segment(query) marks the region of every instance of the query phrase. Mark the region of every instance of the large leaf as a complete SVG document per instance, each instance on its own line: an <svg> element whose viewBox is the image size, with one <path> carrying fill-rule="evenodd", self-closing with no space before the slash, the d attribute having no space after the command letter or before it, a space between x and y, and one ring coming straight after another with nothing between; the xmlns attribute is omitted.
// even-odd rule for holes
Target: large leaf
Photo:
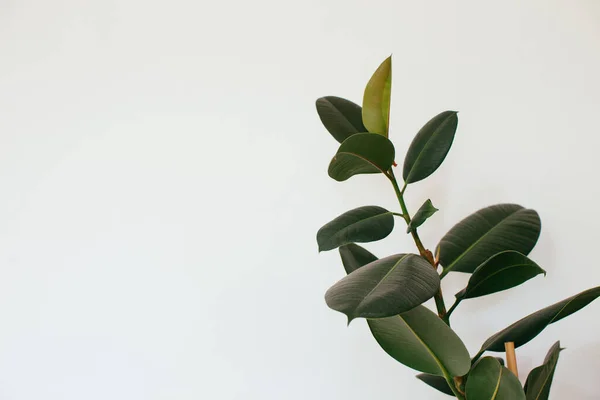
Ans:
<svg viewBox="0 0 600 400"><path fill-rule="evenodd" d="M438 275L429 262L422 257L414 254L398 254L374 261L354 271L339 281L326 292L325 299L327 304L330 308L348 315L348 323L356 318L384 318L408 311L432 298L439 289L440 280Z"/></svg>
<svg viewBox="0 0 600 400"><path fill-rule="evenodd" d="M545 358L544 364L532 370L528 376L524 387L527 400L548 400L552 382L559 356L559 353L563 350L560 346L560 341L557 341L550 349Z"/></svg>
<svg viewBox="0 0 600 400"><path fill-rule="evenodd" d="M422 127L413 140L410 146L405 159L403 169L403 177L406 183L413 183L426 178L432 174L441 165L449 151L453 141L457 127L458 121L457 112L453 111L446 111L439 114L433 118Z"/></svg>
<svg viewBox="0 0 600 400"><path fill-rule="evenodd" d="M431 374L422 373L415 376L422 381L428 385L445 394L455 397L445 378L444 377Z"/></svg>
<svg viewBox="0 0 600 400"><path fill-rule="evenodd" d="M460 299L475 298L508 289L519 285L539 274L545 274L544 270L526 256L516 251L509 250L496 254L479 266L472 274L466 288L455 295Z"/></svg>
<svg viewBox="0 0 600 400"><path fill-rule="evenodd" d="M468 400L525 400L525 394L517 377L505 367L501 366L499 362L493 357L485 357L477 363L469 374L466 385L465 392Z"/></svg>
<svg viewBox="0 0 600 400"><path fill-rule="evenodd" d="M368 323L373 335L382 348L392 357L404 365L422 372L438 375L463 376L469 371L471 363L468 351L459 337L439 317L424 306L420 305L409 311L393 317L369 320Z"/></svg>
<svg viewBox="0 0 600 400"><path fill-rule="evenodd" d="M330 134L340 143L355 133L368 132L362 121L362 108L358 105L348 100L334 96L320 97L316 102L317 111L321 121Z"/></svg>
<svg viewBox="0 0 600 400"><path fill-rule="evenodd" d="M439 210L433 206L432 202L428 199L418 210L407 227L407 234L414 230L415 230L420 226L430 217Z"/></svg>
<svg viewBox="0 0 600 400"><path fill-rule="evenodd" d="M562 319L576 312L590 303L600 295L600 286L598 286L575 295L536 312L514 323L503 330L495 334L485 341L481 348L480 353L484 351L504 352L504 343L509 342L514 342L516 348L525 344L534 338L549 325Z"/></svg>
<svg viewBox="0 0 600 400"><path fill-rule="evenodd" d="M395 152L393 144L386 138L380 135L369 133L358 133L351 136L342 143L333 159L330 163L328 171L330 177L338 181L344 181L357 174L369 174L389 171L394 161Z"/></svg>
<svg viewBox="0 0 600 400"><path fill-rule="evenodd" d="M324 251L331 250L343 245L354 242L370 242L382 239L386 237L392 232L394 225L394 218L392 213L382 207L374 206L364 206L349 211L339 216L322 227L317 233L317 240L320 251Z"/></svg>
<svg viewBox="0 0 600 400"><path fill-rule="evenodd" d="M372 76L366 87L364 92L362 114L362 119L369 132L379 134L387 137L389 128L390 99L391 95L392 63L390 56L381 64Z"/></svg>
<svg viewBox="0 0 600 400"><path fill-rule="evenodd" d="M354 271L363 266L377 260L378 258L364 248L354 243L350 243L340 247L339 250L343 265L347 274L349 274Z"/></svg>
<svg viewBox="0 0 600 400"><path fill-rule="evenodd" d="M499 204L482 209L467 217L454 226L440 241L438 248L440 263L444 268L442 276L452 271L472 273L478 266L497 253L508 250L515 250L527 256L535 245L539 236L541 228L541 222L536 211L514 204Z"/></svg>

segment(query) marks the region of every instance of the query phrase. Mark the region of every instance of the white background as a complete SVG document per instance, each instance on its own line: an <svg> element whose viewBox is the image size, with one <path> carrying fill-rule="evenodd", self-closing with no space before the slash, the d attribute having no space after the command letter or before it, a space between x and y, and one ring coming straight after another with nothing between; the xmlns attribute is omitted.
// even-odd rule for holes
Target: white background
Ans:
<svg viewBox="0 0 600 400"><path fill-rule="evenodd" d="M429 197L440 210L420 232L431 249L451 225L479 208L499 202L515 202L538 210L544 223L541 238L532 256L548 273L517 289L462 303L452 321L473 354L489 335L531 312L600 283L598 201L600 74L600 3L596 1L485 1L311 0L296 1L0 0L0 398L4 400L45 399L217 399L443 399L382 351L359 319L346 328L344 315L327 309L322 295L343 273L336 251L318 254L315 233L320 226L350 208L374 203L397 210L392 189L383 177L356 177L342 184L329 179L325 170L338 145L321 125L314 108L315 98L333 94L360 102L364 85L380 62L393 53L394 72L391 138L401 159L414 134L432 116L446 109L459 110L459 131L447 160L429 180L410 186L406 195L412 212ZM521 379L543 359L548 348L559 338L563 347L551 399L600 399L600 303L593 303L582 312L552 326L518 352ZM413 249L410 239L401 230L369 248L380 256ZM448 303L468 278L453 274L443 281Z"/></svg>

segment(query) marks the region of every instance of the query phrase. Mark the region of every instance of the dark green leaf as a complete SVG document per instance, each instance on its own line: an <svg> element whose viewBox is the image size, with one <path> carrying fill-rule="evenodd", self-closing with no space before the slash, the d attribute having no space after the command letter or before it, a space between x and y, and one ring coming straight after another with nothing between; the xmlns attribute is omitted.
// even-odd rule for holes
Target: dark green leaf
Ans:
<svg viewBox="0 0 600 400"><path fill-rule="evenodd" d="M428 199L418 210L415 214L413 218L407 227L407 234L416 229L420 226L430 217L439 210L433 206L432 202Z"/></svg>
<svg viewBox="0 0 600 400"><path fill-rule="evenodd" d="M369 320L368 323L373 335L382 348L392 357L404 365L422 372L438 375L444 375L444 371L451 376L463 376L469 371L471 363L469 354L464 344L451 328L446 325L439 317L424 306L420 305L409 311L393 317Z"/></svg>
<svg viewBox="0 0 600 400"><path fill-rule="evenodd" d="M514 342L516 348L525 344L534 338L549 325L562 319L576 312L590 303L600 295L600 286L585 291L536 312L514 323L508 327L492 336L484 342L480 351L505 352L504 343L509 342Z"/></svg>
<svg viewBox="0 0 600 400"><path fill-rule="evenodd" d="M403 177L406 183L413 183L426 178L436 171L438 167L442 164L449 151L453 141L457 127L458 121L457 112L453 111L445 111L434 117L426 124L422 127L413 140L410 146L405 159L403 169Z"/></svg>
<svg viewBox="0 0 600 400"><path fill-rule="evenodd" d="M369 133L358 133L351 136L342 143L330 164L328 172L330 177L338 181L344 181L357 174L369 174L389 171L394 161L395 152L393 144L386 138L380 135Z"/></svg>
<svg viewBox="0 0 600 400"><path fill-rule="evenodd" d="M504 367L493 357L485 357L477 363L469 374L466 385L466 397L470 400L525 400L525 394L517 377Z"/></svg>
<svg viewBox="0 0 600 400"><path fill-rule="evenodd" d="M360 246L353 243L348 244L340 247L339 250L343 265L347 274L349 274L354 271L363 266L379 259L367 250Z"/></svg>
<svg viewBox="0 0 600 400"><path fill-rule="evenodd" d="M430 386L445 394L455 397L445 378L440 376L424 373L416 375L417 378L425 383Z"/></svg>
<svg viewBox="0 0 600 400"><path fill-rule="evenodd" d="M321 121L330 134L340 143L341 143L350 136L356 133L368 132L362 121L362 108L358 105L348 100L338 97L332 96L320 97L316 102L317 111Z"/></svg>
<svg viewBox="0 0 600 400"><path fill-rule="evenodd" d="M391 95L392 63L390 56L381 64L372 76L365 89L363 100L362 119L369 132L379 134L387 137L389 128L390 99Z"/></svg>
<svg viewBox="0 0 600 400"><path fill-rule="evenodd" d="M408 311L432 298L439 289L440 281L439 276L428 261L422 257L414 254L398 254L374 261L354 271L339 281L326 292L325 299L327 304L330 308L348 315L348 323L356 318L384 318Z"/></svg>
<svg viewBox="0 0 600 400"><path fill-rule="evenodd" d="M552 382L559 356L560 351L564 350L560 346L560 341L558 341L550 349L544 361L544 364L532 370L528 376L525 384L526 400L548 400Z"/></svg>
<svg viewBox="0 0 600 400"><path fill-rule="evenodd" d="M540 220L536 211L524 208L515 204L500 204L481 209L467 217L454 226L440 241L438 248L440 262L444 269L442 276L451 271L472 273L478 266L497 253L508 250L515 250L527 256L535 245L539 236L541 228Z"/></svg>
<svg viewBox="0 0 600 400"><path fill-rule="evenodd" d="M375 206L364 206L349 211L339 216L321 228L317 233L317 240L320 251L324 251L331 250L343 245L354 242L370 242L382 239L386 237L392 232L394 225L394 218L392 213L381 207Z"/></svg>
<svg viewBox="0 0 600 400"><path fill-rule="evenodd" d="M544 270L526 256L516 251L509 250L496 254L479 266L473 273L465 289L455 295L458 298L465 299L479 297L511 288L519 285L539 274L545 274Z"/></svg>

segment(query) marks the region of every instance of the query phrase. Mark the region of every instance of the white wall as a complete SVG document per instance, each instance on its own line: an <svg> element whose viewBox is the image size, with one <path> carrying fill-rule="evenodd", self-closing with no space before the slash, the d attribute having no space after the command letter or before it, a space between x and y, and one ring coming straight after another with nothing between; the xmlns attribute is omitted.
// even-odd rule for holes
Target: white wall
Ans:
<svg viewBox="0 0 600 400"><path fill-rule="evenodd" d="M396 208L392 190L382 177L357 177L341 185L327 178L326 167L337 146L318 122L313 100L322 95L337 95L360 101L363 88L374 68L392 52L394 56L393 120L391 137L401 155L420 126L442 109L460 110L459 133L446 163L429 181L411 186L407 194L412 211L429 196L441 210L421 232L430 248L458 220L484 205L513 201L538 210L544 225L539 244L532 255L549 273L515 290L462 304L453 322L473 353L486 337L528 313L600 283L598 208L600 72L600 4L596 1L471 1L325 0L282 1L0 0L0 398L8 400L39 399L300 399L443 399L415 379L412 371L388 358L371 338L362 320L345 327L345 317L326 308L322 294L343 274L336 252L317 254L315 232L323 224L347 209L371 203ZM598 400L600 302L549 329L518 352L522 377L543 358L551 343L560 338L564 347L554 385L553 399ZM413 248L408 237L400 231L370 248L380 256ZM467 279L460 274L444 280L448 301Z"/></svg>

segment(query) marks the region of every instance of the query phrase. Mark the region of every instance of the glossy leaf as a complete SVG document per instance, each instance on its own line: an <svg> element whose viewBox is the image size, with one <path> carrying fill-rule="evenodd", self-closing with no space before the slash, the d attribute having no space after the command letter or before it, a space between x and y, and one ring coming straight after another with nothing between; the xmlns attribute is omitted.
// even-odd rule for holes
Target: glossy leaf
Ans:
<svg viewBox="0 0 600 400"><path fill-rule="evenodd" d="M452 329L445 324L439 317L424 306L420 305L409 311L396 316L380 319L374 319L367 321L373 335L381 347L392 357L401 363L418 371L438 375L444 375L444 370L451 376L464 376L469 370L471 365L469 353L461 340Z"/></svg>
<svg viewBox="0 0 600 400"><path fill-rule="evenodd" d="M327 291L325 298L327 305L331 308L347 315L348 323L356 318L384 318L408 311L432 298L439 289L440 281L439 276L429 262L422 257L414 254L398 254L374 261L354 271L339 281Z"/></svg>
<svg viewBox="0 0 600 400"><path fill-rule="evenodd" d="M465 289L455 295L460 299L475 298L508 289L519 285L540 274L545 274L544 270L526 256L516 251L509 250L496 254L479 266L473 273Z"/></svg>
<svg viewBox="0 0 600 400"><path fill-rule="evenodd" d="M333 159L330 163L328 172L330 177L338 181L344 181L357 174L365 174L380 173L388 171L391 167L394 161L395 152L393 144L386 138L380 135L369 133L358 133L351 136L342 143Z"/></svg>
<svg viewBox="0 0 600 400"><path fill-rule="evenodd" d="M541 222L536 211L514 204L498 204L480 210L467 217L454 226L440 241L438 248L440 262L444 269L442 276L451 271L471 273L481 264L497 253L508 250L515 250L527 256L535 245L539 236L541 228Z"/></svg>
<svg viewBox="0 0 600 400"><path fill-rule="evenodd" d="M369 132L378 134L388 137L391 90L392 68L391 55L381 64L372 76L366 87L364 92L362 114L362 119Z"/></svg>
<svg viewBox="0 0 600 400"><path fill-rule="evenodd" d="M469 374L466 384L465 391L467 399L472 400L525 400L525 394L517 377L505 367L501 366L499 362L493 357L485 357L478 362Z"/></svg>
<svg viewBox="0 0 600 400"><path fill-rule="evenodd" d="M482 346L480 353L484 351L504 352L504 343L509 342L514 342L516 348L525 344L534 338L550 324L554 323L576 312L590 303L600 295L600 286L585 291L536 312L516 322L487 339Z"/></svg>
<svg viewBox="0 0 600 400"><path fill-rule="evenodd" d="M444 377L431 374L422 373L415 376L418 377L417 378L431 387L445 394L455 397L445 378Z"/></svg>
<svg viewBox="0 0 600 400"><path fill-rule="evenodd" d="M394 218L392 213L382 207L374 206L364 206L349 211L339 216L322 227L317 233L317 240L320 251L324 251L331 250L343 245L354 242L370 242L379 240L385 238L392 232L394 225Z"/></svg>
<svg viewBox="0 0 600 400"><path fill-rule="evenodd" d="M407 234L416 229L420 226L429 218L439 210L433 206L432 202L428 199L418 210L407 227Z"/></svg>
<svg viewBox="0 0 600 400"><path fill-rule="evenodd" d="M354 243L350 243L340 247L339 251L345 271L349 274L361 267L372 262L377 260L378 258L364 248Z"/></svg>
<svg viewBox="0 0 600 400"><path fill-rule="evenodd" d="M550 349L545 358L544 364L532 370L528 376L524 387L527 400L548 400L552 382L559 356L559 353L563 350L560 346L560 341L557 341Z"/></svg>
<svg viewBox="0 0 600 400"><path fill-rule="evenodd" d="M413 183L426 178L436 171L438 167L442 164L450 149L454 138L458 123L457 111L446 111L439 114L433 118L422 127L413 140L410 146L405 159L403 169L403 177L406 183Z"/></svg>
<svg viewBox="0 0 600 400"><path fill-rule="evenodd" d="M334 96L320 97L316 102L317 111L321 121L330 134L340 143L342 142L353 134L367 132L367 130L362 121L362 108L358 105L348 100Z"/></svg>

